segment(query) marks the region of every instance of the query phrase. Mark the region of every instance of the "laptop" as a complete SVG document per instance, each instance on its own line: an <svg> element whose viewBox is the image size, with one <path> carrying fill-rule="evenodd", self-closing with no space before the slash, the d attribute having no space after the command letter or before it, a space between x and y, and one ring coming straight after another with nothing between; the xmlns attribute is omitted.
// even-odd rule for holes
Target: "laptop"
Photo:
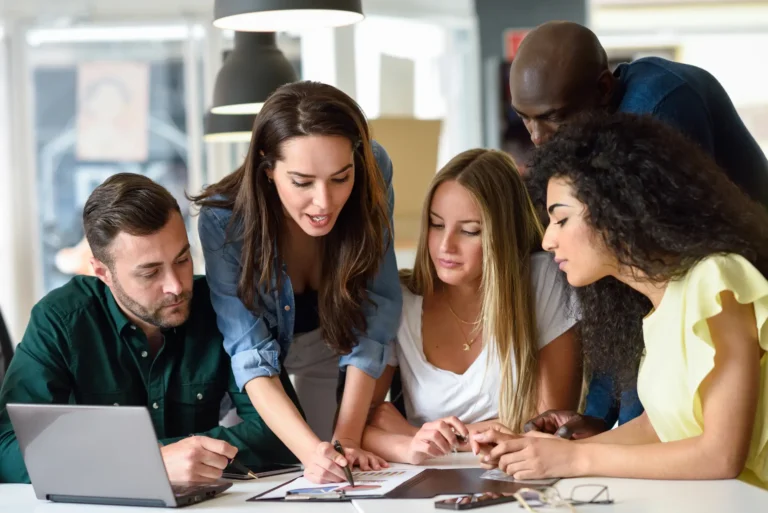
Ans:
<svg viewBox="0 0 768 513"><path fill-rule="evenodd" d="M131 407L31 404L8 404L7 408L37 499L57 502L160 507L179 507L197 503L216 497L233 484L222 481L211 484L170 483L162 458L152 422L147 409L143 407Z"/></svg>

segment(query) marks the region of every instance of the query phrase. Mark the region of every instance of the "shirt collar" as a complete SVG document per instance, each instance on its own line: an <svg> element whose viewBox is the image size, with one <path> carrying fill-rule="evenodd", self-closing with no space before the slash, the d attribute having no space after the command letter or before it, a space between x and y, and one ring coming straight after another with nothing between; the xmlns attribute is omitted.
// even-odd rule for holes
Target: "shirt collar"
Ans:
<svg viewBox="0 0 768 513"><path fill-rule="evenodd" d="M117 328L118 332L122 334L124 329L128 326L134 326L130 320L121 309L117 303L109 287L106 287L107 303L109 312Z"/></svg>

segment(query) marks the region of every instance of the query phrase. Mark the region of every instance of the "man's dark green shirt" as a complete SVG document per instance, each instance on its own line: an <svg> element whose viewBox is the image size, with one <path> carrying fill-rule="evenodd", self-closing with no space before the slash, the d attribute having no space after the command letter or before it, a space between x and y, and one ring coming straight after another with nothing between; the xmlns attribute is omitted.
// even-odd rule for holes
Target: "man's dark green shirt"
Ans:
<svg viewBox="0 0 768 513"><path fill-rule="evenodd" d="M255 410L247 396L236 387L232 374L229 357L224 350L205 278L195 278L190 315L186 323L176 328L164 330L164 344L153 358L143 330L132 324L119 308L109 288L95 277L75 277L65 285L51 292L34 307L24 337L18 346L0 391L0 482L30 482L6 408L7 403L46 403L100 405L145 406L150 414L160 443L169 444L192 434L204 435L226 441L239 449L238 460L250 466L260 466L275 462L295 462L295 458L271 431ZM219 427L220 403L228 393L243 422L231 428Z"/></svg>

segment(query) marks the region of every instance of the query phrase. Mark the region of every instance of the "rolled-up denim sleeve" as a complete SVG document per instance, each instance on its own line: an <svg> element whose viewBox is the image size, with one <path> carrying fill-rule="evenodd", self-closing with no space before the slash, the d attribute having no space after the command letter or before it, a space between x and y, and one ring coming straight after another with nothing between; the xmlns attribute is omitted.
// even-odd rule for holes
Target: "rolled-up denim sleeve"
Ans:
<svg viewBox="0 0 768 513"><path fill-rule="evenodd" d="M614 384L611 376L603 374L595 374L590 381L589 385L589 389L586 400L586 406L584 415L600 418L604 420L610 428L616 423L619 413L619 406L614 389Z"/></svg>
<svg viewBox="0 0 768 513"><path fill-rule="evenodd" d="M280 350L278 342L273 337L263 316L246 308L237 295L237 289L240 271L240 256L236 245L226 242L226 231L228 221L219 216L213 209L206 207L200 211L198 229L205 260L206 275L210 290L212 304L217 316L217 325L223 336L224 347L231 359L232 370L238 387L243 390L247 382L258 377L280 375Z"/></svg>
<svg viewBox="0 0 768 513"><path fill-rule="evenodd" d="M395 339L402 308L402 297L394 248L394 238L387 232L385 236L386 249L377 275L367 287L368 303L364 308L368 331L358 337L358 345L354 347L351 353L340 358L340 366L345 367L350 365L359 369L376 379L381 376L389 360L391 348L390 342ZM386 184L390 226L393 226L394 192L392 183L393 171L392 162L383 147L374 142L373 151Z"/></svg>

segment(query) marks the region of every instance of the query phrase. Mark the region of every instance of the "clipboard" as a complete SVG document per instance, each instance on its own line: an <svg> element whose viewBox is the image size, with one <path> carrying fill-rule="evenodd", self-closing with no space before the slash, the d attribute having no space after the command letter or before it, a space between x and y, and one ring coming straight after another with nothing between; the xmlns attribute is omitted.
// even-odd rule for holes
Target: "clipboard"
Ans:
<svg viewBox="0 0 768 513"><path fill-rule="evenodd" d="M247 500L247 502L276 501L305 502L344 502L361 499L427 499L442 495L466 495L491 492L502 494L512 494L523 488L539 488L555 484L559 479L552 479L545 482L537 480L535 484L523 481L500 481L480 478L487 470L480 468L427 469L417 475L386 494L380 495L358 495L350 496L342 492L335 493L331 492L307 496L299 494L295 497L262 499L260 498L293 481L297 478L266 491Z"/></svg>

